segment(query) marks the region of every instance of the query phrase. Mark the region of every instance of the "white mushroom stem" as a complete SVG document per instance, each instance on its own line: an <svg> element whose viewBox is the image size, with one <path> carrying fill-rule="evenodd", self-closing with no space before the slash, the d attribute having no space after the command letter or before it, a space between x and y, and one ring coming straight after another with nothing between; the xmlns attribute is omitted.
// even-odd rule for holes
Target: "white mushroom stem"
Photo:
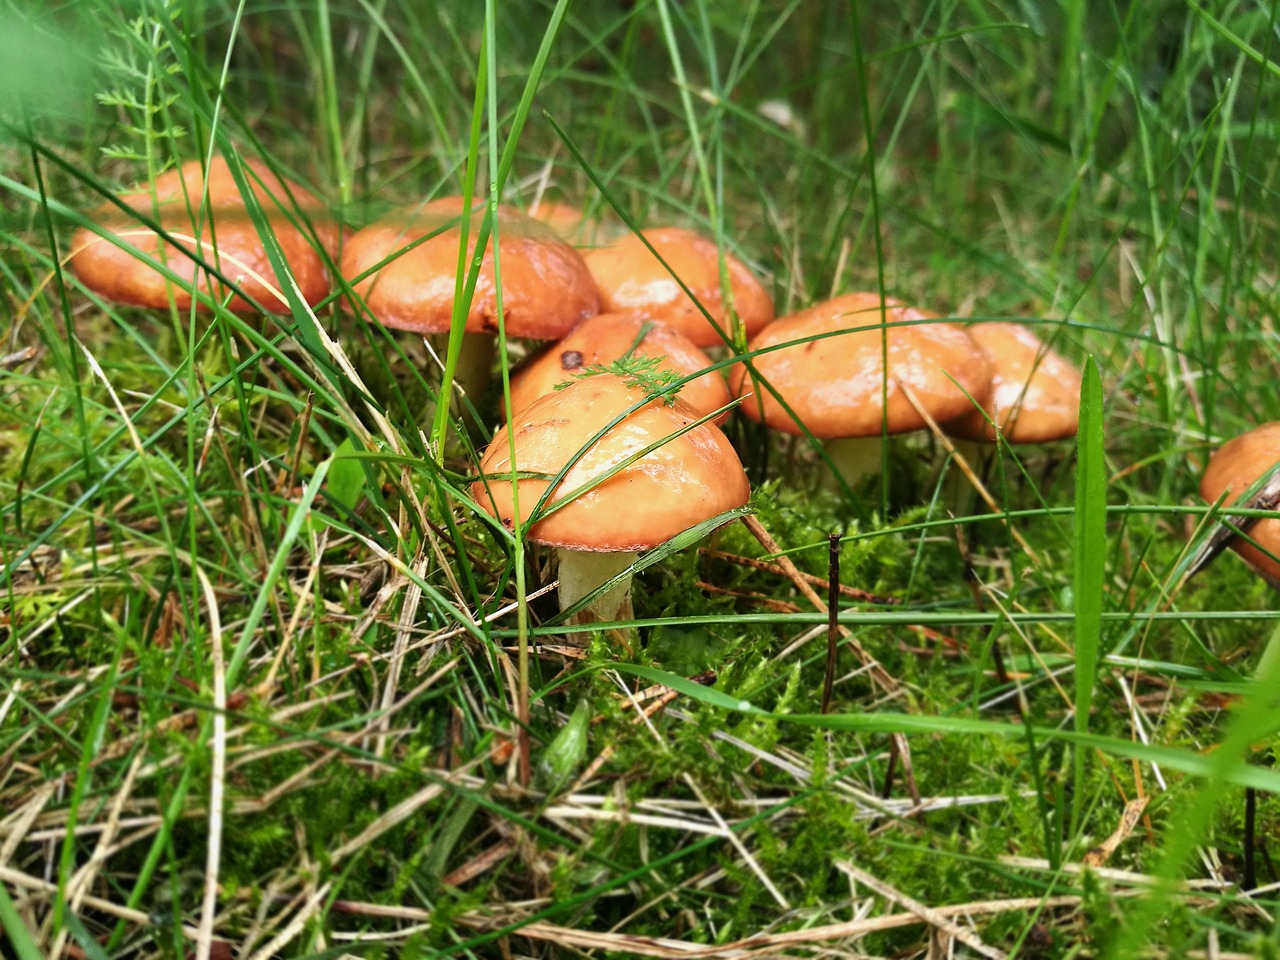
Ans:
<svg viewBox="0 0 1280 960"><path fill-rule="evenodd" d="M848 485L853 486L866 477L877 474L881 471L883 438L879 435L868 437L859 437L828 440L825 445L825 450L835 469Z"/></svg>
<svg viewBox="0 0 1280 960"><path fill-rule="evenodd" d="M606 552L582 551L560 548L557 552L559 564L559 601L561 610L566 609L589 594L599 586L634 564L639 556L634 552ZM569 623L580 624L632 619L633 614L631 595L632 579L629 575L569 618Z"/></svg>
<svg viewBox="0 0 1280 960"><path fill-rule="evenodd" d="M981 482L988 466L996 451L996 443L959 438L950 438L955 452L944 492L944 504L952 515L959 518L972 515L977 497L977 491L973 482L960 465L960 458Z"/></svg>
<svg viewBox="0 0 1280 960"><path fill-rule="evenodd" d="M485 333L464 333L453 380L478 409L487 396L490 382L490 373L495 353L496 339L493 335ZM449 338L446 334L432 337L433 346L444 365ZM455 399L455 409L462 409L461 402Z"/></svg>

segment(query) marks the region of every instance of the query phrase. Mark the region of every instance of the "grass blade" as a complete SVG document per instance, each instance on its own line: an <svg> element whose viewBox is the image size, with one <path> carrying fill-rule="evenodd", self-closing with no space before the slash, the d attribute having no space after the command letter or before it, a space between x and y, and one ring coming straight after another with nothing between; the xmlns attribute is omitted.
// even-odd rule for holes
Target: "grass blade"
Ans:
<svg viewBox="0 0 1280 960"><path fill-rule="evenodd" d="M1091 356L1086 363L1081 391L1077 461L1073 594L1076 657L1075 730L1081 737L1088 733L1094 683L1100 658L1106 521L1106 475L1104 446L1102 386L1095 361ZM1085 753L1079 747L1075 753L1073 821L1078 827L1084 804Z"/></svg>

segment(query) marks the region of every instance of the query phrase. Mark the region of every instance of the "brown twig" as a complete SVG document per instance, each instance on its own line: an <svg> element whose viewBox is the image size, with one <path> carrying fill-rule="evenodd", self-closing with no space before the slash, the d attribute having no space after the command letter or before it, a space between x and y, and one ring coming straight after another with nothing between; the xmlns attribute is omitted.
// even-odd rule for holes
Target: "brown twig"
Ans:
<svg viewBox="0 0 1280 960"><path fill-rule="evenodd" d="M951 440L941 429L935 420L919 402L909 385L901 381L895 381L915 410L972 485L991 511L1004 523L1011 535L1032 562L1039 567L1040 561L1038 555L1015 527L1003 516L1004 510L997 502L965 459L957 450Z"/></svg>
<svg viewBox="0 0 1280 960"><path fill-rule="evenodd" d="M777 556L779 564L797 588L816 609L826 611L826 605L760 522L753 514L742 517L742 522L767 552ZM839 625L840 636L845 640L873 679L887 694L896 694L900 685L862 646L843 625ZM911 770L909 745L906 736L900 733L889 735L895 749L904 761L903 766L910 794L916 805L920 804L921 795Z"/></svg>
<svg viewBox="0 0 1280 960"><path fill-rule="evenodd" d="M827 606L809 582L782 551L782 549L754 515L747 515L741 519L748 530L768 553L778 555L778 563L784 574L817 610L826 612ZM899 688L898 684L852 635L846 627L840 626L841 634L862 664L867 667L871 677L886 693L895 694Z"/></svg>
<svg viewBox="0 0 1280 960"><path fill-rule="evenodd" d="M759 559L721 552L713 547L703 547L698 551L709 558L719 560L784 577L791 578L792 574L788 573L781 564ZM901 605L901 599L876 594L854 587L842 584L835 584L840 595L855 600L880 605ZM833 585L826 579L800 570L793 567L796 575L818 588L830 590Z"/></svg>
<svg viewBox="0 0 1280 960"><path fill-rule="evenodd" d="M839 639L838 607L839 591L840 535L832 533L829 538L828 594L827 607L828 611L827 650L821 708L821 713L826 714L830 712L833 690Z"/></svg>

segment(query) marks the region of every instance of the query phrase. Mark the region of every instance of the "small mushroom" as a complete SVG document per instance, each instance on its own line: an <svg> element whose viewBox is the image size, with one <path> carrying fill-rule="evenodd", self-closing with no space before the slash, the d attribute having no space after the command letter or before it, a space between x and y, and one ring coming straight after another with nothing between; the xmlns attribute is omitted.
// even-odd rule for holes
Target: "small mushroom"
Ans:
<svg viewBox="0 0 1280 960"><path fill-rule="evenodd" d="M778 348L753 358L754 370L786 401L791 413L764 387L754 388L746 365L734 366L729 387L740 398L755 393L741 404L745 414L775 429L800 435L800 422L817 438L827 440L826 453L850 485L879 468L882 430L893 435L925 427L917 403L937 422L973 410L969 396L985 401L990 382L990 360L960 325L936 320L938 315L888 299L883 304L885 327L881 329L881 300L876 293L849 293L774 321L749 343L749 352ZM882 360L887 353L888 373Z"/></svg>
<svg viewBox="0 0 1280 960"><path fill-rule="evenodd" d="M583 212L576 207L563 203L541 199L528 210L528 216L550 227L559 236L570 243L578 243L584 224Z"/></svg>
<svg viewBox="0 0 1280 960"><path fill-rule="evenodd" d="M683 377L706 369L713 364L710 358L681 334L637 314L601 314L583 321L566 338L550 346L524 364L511 378L511 408L518 412L538 397L553 391L557 386L578 377L593 366L605 366L625 356L657 358L660 369L669 370ZM679 396L702 415L714 413L730 402L729 390L719 372L711 371L682 386ZM716 422L722 422L729 415L727 410Z"/></svg>
<svg viewBox="0 0 1280 960"><path fill-rule="evenodd" d="M680 228L670 227L644 230L642 235L666 263L665 267L636 234L627 235L609 246L590 251L584 256L599 291L602 312L638 311L682 333L700 348L721 344L724 339L675 280L676 275L728 336L732 334L731 313L722 296L719 248L712 241L692 231ZM748 338L774 318L774 305L763 285L740 260L725 252L724 259L732 296L732 312Z"/></svg>
<svg viewBox="0 0 1280 960"><path fill-rule="evenodd" d="M278 278L267 256L264 244L225 158L213 157L206 175L199 161L190 161L157 177L151 185L122 195L119 199L130 208L156 220L178 246L212 265L240 291L229 299L228 308L237 313L253 313L252 299L269 312L287 313L290 307L282 289L292 281L305 301L313 306L328 296L332 285L327 263L336 252L339 231L323 211L322 205L302 187L278 177L258 161L243 160L247 179L289 267L290 275ZM112 204L104 204L93 216L119 243L83 227L73 235L71 267L86 287L111 300L154 309L191 307L193 289L205 289L213 300L225 300L232 292L158 234ZM148 264L131 247L166 266L180 281L175 281ZM201 201L207 185L207 206L202 214Z"/></svg>
<svg viewBox="0 0 1280 960"><path fill-rule="evenodd" d="M615 374L606 373L579 379L561 391L539 397L497 432L480 461L481 478L470 490L477 503L508 527L514 526L516 491L521 522L528 522L555 475L583 451L547 499L550 508L578 490L586 490L526 529L528 539L558 548L561 610L569 607L636 562L638 551L655 548L683 531L747 502L750 487L738 457L722 432L706 422L687 430L700 414L678 398L653 397L641 384ZM629 577L579 612L573 622L582 623L628 619L632 614ZM593 443L591 438L626 412L626 416ZM545 476L508 479L514 471ZM514 431L514 467L508 436ZM619 468L629 458L650 447L643 455Z"/></svg>
<svg viewBox="0 0 1280 960"><path fill-rule="evenodd" d="M986 322L969 325L966 329L992 361L991 391L981 409L971 407L966 413L942 425L942 430L956 439L956 450L973 469L981 474L998 435L1011 444L1043 443L1074 436L1077 432L1082 375L1079 369L1045 344L1025 326L1011 323ZM948 480L947 500L954 514L968 513L973 491L970 482L957 470Z"/></svg>
<svg viewBox="0 0 1280 960"><path fill-rule="evenodd" d="M345 246L340 267L371 314L385 326L428 335L450 331L457 281L463 198L446 196L411 210L395 212L354 234ZM598 312L598 295L582 257L547 226L507 207L499 207L497 229L501 262L503 316L507 335L543 339L562 338L581 320ZM498 322L492 239L482 261L467 318L457 378L465 390L477 396L485 391ZM481 223L482 206L472 212L472 238ZM393 258L368 276L363 275L388 258Z"/></svg>
<svg viewBox="0 0 1280 960"><path fill-rule="evenodd" d="M1234 504L1257 481L1272 470L1280 461L1280 420L1263 424L1227 442L1213 454L1201 479L1200 494L1208 502L1215 503L1226 494L1226 504ZM1280 563L1271 555L1280 556L1280 519L1265 518L1251 521L1236 521L1249 537L1232 536L1228 545L1275 588L1280 589Z"/></svg>
<svg viewBox="0 0 1280 960"><path fill-rule="evenodd" d="M986 322L969 325L966 330L992 361L991 390L982 410L973 409L943 425L948 434L966 439L996 441L998 432L1010 443L1039 443L1074 436L1077 431L1082 374L1078 368L1047 346L1026 327L1012 323Z"/></svg>

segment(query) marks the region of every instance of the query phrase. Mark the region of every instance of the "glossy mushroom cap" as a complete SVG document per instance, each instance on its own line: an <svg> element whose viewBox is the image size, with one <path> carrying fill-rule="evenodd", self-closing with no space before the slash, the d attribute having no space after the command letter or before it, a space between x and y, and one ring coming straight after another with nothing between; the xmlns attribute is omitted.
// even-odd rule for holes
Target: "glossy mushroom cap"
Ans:
<svg viewBox="0 0 1280 960"><path fill-rule="evenodd" d="M238 313L254 312L248 296L271 312L289 312L288 302L281 293L285 281L277 277L266 254L263 243L225 159L219 156L212 159L208 173L208 210L201 223L200 204L206 178L199 161L190 161L157 177L152 185L120 196L126 205L158 221L180 246L212 264L243 291L229 300L229 308ZM150 257L163 263L184 282L173 282L135 255L84 227L72 236L72 268L84 285L107 299L149 308L190 307L192 286L206 290L213 299L225 300L229 292L223 284L197 267L194 261L112 204L105 204L94 214L98 224ZM336 254L339 229L327 218L318 200L297 184L279 178L259 162L245 160L246 176L275 236L303 299L313 306L329 295L332 280L316 242L332 257ZM202 242L195 243L198 225ZM310 230L298 227L310 220Z"/></svg>
<svg viewBox="0 0 1280 960"><path fill-rule="evenodd" d="M598 440L570 469L550 500L554 501L608 472L637 451L672 437L536 524L527 532L530 539L571 550L603 552L635 551L653 548L694 525L747 502L749 484L737 455L720 429L705 423L673 437L700 415L678 398L671 404L652 397ZM470 491L477 502L508 527L513 526L513 483L502 476L511 473L508 433L514 429L516 465L519 471L555 475L606 425L630 408L646 400L646 391L611 373L581 379L562 390L539 398L495 434L481 461L479 470L489 478L474 482ZM530 478L518 480L520 517L527 521L551 480Z"/></svg>
<svg viewBox="0 0 1280 960"><path fill-rule="evenodd" d="M342 274L351 281L426 235L430 237L353 286L376 319L386 326L425 334L449 331L456 287L460 233L458 218L464 213L461 197L444 197L407 211L398 211L357 232L345 245L341 262ZM507 332L513 336L553 339L564 336L579 321L598 312L598 295L582 257L547 226L512 209L499 206L498 224L503 308ZM498 329L492 239L485 252L466 323L467 332L496 333ZM473 242L481 223L484 208L478 205L471 216L469 239Z"/></svg>
<svg viewBox="0 0 1280 960"><path fill-rule="evenodd" d="M886 389L883 372L880 297L873 293L850 293L776 320L749 343L751 351L826 334L838 334L776 350L753 359L755 370L781 394L796 415L816 437L828 439L878 436L882 428L882 398ZM990 382L990 360L963 328L951 322L901 325L938 316L888 298L885 308L888 365L887 394L888 433L894 434L922 428L926 425L901 386L906 383L917 401L938 422L973 409L966 392L980 401L986 398ZM763 386L740 405L749 416L785 433L801 433L794 419ZM737 365L730 376L730 387L739 397L754 389L745 365Z"/></svg>
<svg viewBox="0 0 1280 960"><path fill-rule="evenodd" d="M1227 493L1225 504L1232 505L1251 486L1280 460L1280 421L1263 424L1225 443L1211 458L1203 475L1200 486L1201 496L1211 504ZM1280 564L1241 537L1234 537L1229 545L1274 586L1280 587ZM1261 519L1248 527L1248 537L1272 553L1280 557L1280 519Z"/></svg>
<svg viewBox="0 0 1280 960"><path fill-rule="evenodd" d="M992 360L992 383L990 396L984 406L987 416L972 408L964 415L944 425L946 433L965 439L995 441L996 433L990 418L999 423L1003 437L1011 443L1039 443L1073 436L1077 431L1082 374L1074 365L1046 347L1031 331L1021 325L990 322L970 325L967 331Z"/></svg>
<svg viewBox="0 0 1280 960"><path fill-rule="evenodd" d="M636 314L601 314L584 321L563 340L550 346L522 366L511 378L512 410L521 411L539 397L554 392L556 385L572 380L592 365L606 366L630 352L635 357L661 357L659 369L670 370L684 377L711 366L713 361L681 334ZM678 395L702 416L713 413L730 402L730 394L720 373L712 371L684 385ZM727 410L716 422L722 422L729 415Z"/></svg>
<svg viewBox="0 0 1280 960"><path fill-rule="evenodd" d="M583 212L577 208L563 203L542 200L528 210L528 216L550 227L558 236L571 241L576 238L583 223Z"/></svg>
<svg viewBox="0 0 1280 960"><path fill-rule="evenodd" d="M636 234L631 234L608 246L587 252L586 260L599 291L602 312L639 311L680 332L701 348L722 343L720 335ZM731 327L722 295L718 247L711 241L690 230L670 227L642 231L643 235L727 334ZM725 261L733 297L733 307L749 337L774 318L774 305L760 281L737 258L725 253Z"/></svg>

